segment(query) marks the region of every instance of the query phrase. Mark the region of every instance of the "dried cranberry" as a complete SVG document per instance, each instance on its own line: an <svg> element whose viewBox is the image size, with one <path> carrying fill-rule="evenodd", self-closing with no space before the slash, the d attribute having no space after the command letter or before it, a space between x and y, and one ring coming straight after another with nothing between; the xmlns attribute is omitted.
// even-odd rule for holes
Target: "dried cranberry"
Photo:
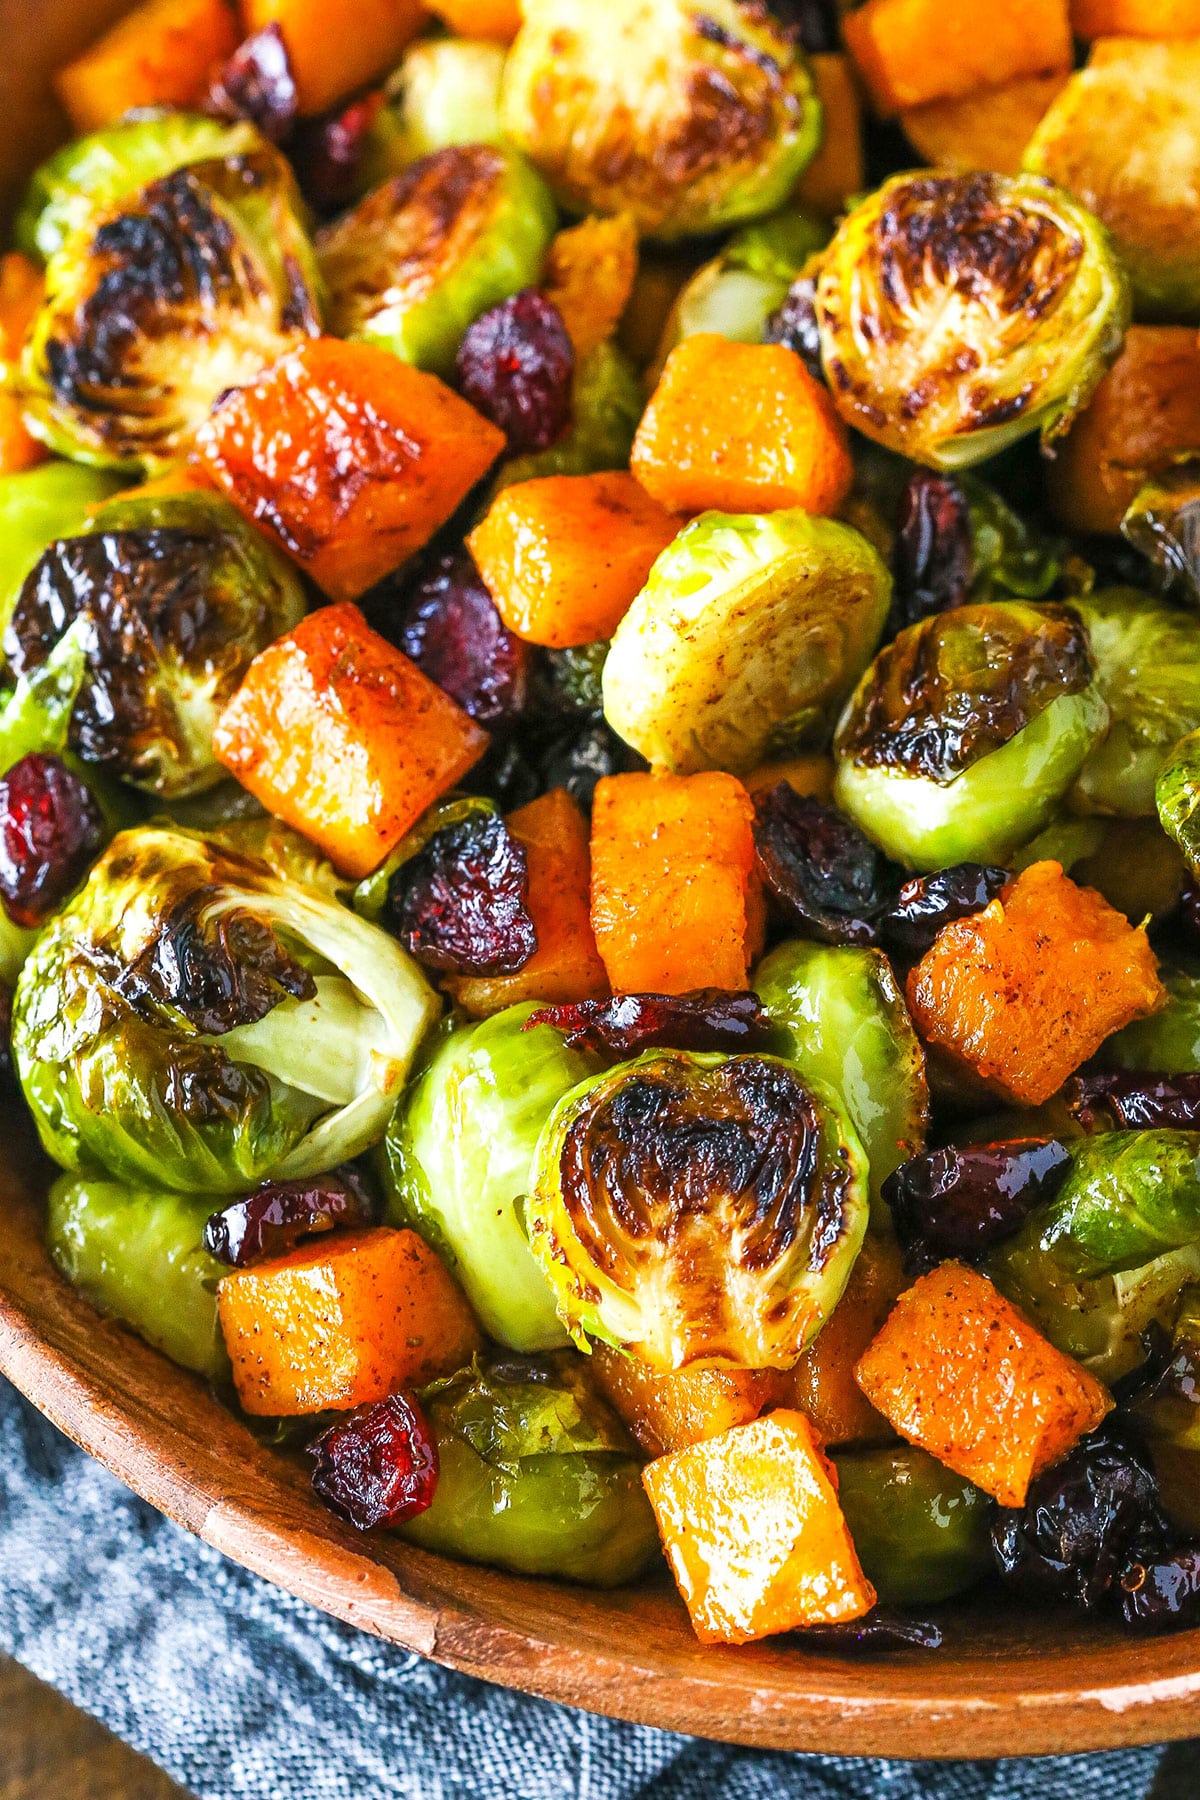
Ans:
<svg viewBox="0 0 1200 1800"><path fill-rule="evenodd" d="M325 217L342 209L354 200L371 130L386 97L379 89L328 115L303 123L298 130L290 155L304 196L318 213Z"/></svg>
<svg viewBox="0 0 1200 1800"><path fill-rule="evenodd" d="M484 313L469 327L460 344L456 368L459 387L465 398L506 434L510 451L517 453L546 449L570 425L574 350L558 307L535 289L526 289Z"/></svg>
<svg viewBox="0 0 1200 1800"><path fill-rule="evenodd" d="M427 1510L434 1500L438 1476L437 1442L416 1399L399 1392L357 1410L322 1433L308 1448L316 1464L312 1476L313 1489L326 1506L361 1530L400 1523Z"/></svg>
<svg viewBox="0 0 1200 1800"><path fill-rule="evenodd" d="M1200 1627L1200 1545L1189 1544L1143 1559L1134 1559L1123 1569L1115 1592L1122 1622L1129 1630L1147 1635Z"/></svg>
<svg viewBox="0 0 1200 1800"><path fill-rule="evenodd" d="M1070 1154L1058 1140L1028 1138L962 1147L950 1146L921 1153L902 1164L882 1184L882 1194L888 1205L910 1269L916 1272L948 1258L977 1259L996 1243L1015 1233L1036 1204L1051 1197L1062 1183L1070 1167Z"/></svg>
<svg viewBox="0 0 1200 1800"><path fill-rule="evenodd" d="M383 920L418 961L436 970L468 977L518 972L537 949L537 933L528 908L527 853L496 813L475 813L434 833L424 847L396 870L389 885Z"/></svg>
<svg viewBox="0 0 1200 1800"><path fill-rule="evenodd" d="M1071 1111L1087 1133L1102 1132L1114 1129L1200 1129L1200 1073L1162 1074L1139 1071L1114 1070L1087 1074L1070 1079L1063 1095Z"/></svg>
<svg viewBox="0 0 1200 1800"><path fill-rule="evenodd" d="M890 897L887 860L852 822L836 808L799 794L787 783L782 781L755 801L754 841L764 882L791 924L819 942L846 945L875 944L879 935L878 920Z"/></svg>
<svg viewBox="0 0 1200 1800"><path fill-rule="evenodd" d="M208 1217L203 1236L205 1247L216 1259L235 1267L245 1267L263 1257L289 1251L301 1238L342 1225L360 1225L374 1222L375 1204L357 1171L349 1168L342 1171L284 1181L267 1181L248 1196L231 1202Z"/></svg>
<svg viewBox="0 0 1200 1800"><path fill-rule="evenodd" d="M536 766L544 789L563 787L585 810L590 809L598 780L612 775L646 769L646 762L622 740L604 720L590 720L580 728L552 737L539 753Z"/></svg>
<svg viewBox="0 0 1200 1800"><path fill-rule="evenodd" d="M963 489L951 477L918 468L910 478L901 501L893 558L893 628L897 630L937 613L963 605L968 598L974 571L974 548L969 505Z"/></svg>
<svg viewBox="0 0 1200 1800"><path fill-rule="evenodd" d="M770 1020L754 993L732 993L718 989L705 989L675 996L659 994L625 994L609 998L541 1007L526 1020L524 1031L544 1022L563 1032L569 1047L630 1058L649 1047L702 1051L735 1051L760 1047L770 1038Z"/></svg>
<svg viewBox="0 0 1200 1800"><path fill-rule="evenodd" d="M97 803L84 781L57 756L31 752L14 765L0 782L0 899L10 920L21 927L39 925L81 879L104 841L104 820Z"/></svg>
<svg viewBox="0 0 1200 1800"><path fill-rule="evenodd" d="M944 1634L934 1622L917 1620L877 1606L860 1619L806 1627L793 1634L792 1641L817 1645L821 1647L868 1653L910 1648L935 1650L941 1647Z"/></svg>
<svg viewBox="0 0 1200 1800"><path fill-rule="evenodd" d="M527 745L510 736L494 737L487 750L465 779L464 784L472 794L492 800L503 812L511 812L529 803L546 789L532 760Z"/></svg>
<svg viewBox="0 0 1200 1800"><path fill-rule="evenodd" d="M917 877L903 884L897 902L881 921L881 933L888 948L909 959L917 961L928 951L943 926L982 911L1001 891L1011 878L1010 872L998 867L964 862L932 874Z"/></svg>
<svg viewBox="0 0 1200 1800"><path fill-rule="evenodd" d="M472 717L487 727L511 724L525 710L531 659L531 648L507 629L468 552L441 556L411 594L397 641L400 648Z"/></svg>
<svg viewBox="0 0 1200 1800"><path fill-rule="evenodd" d="M274 21L244 40L215 76L205 102L205 111L221 119L251 121L271 141L279 145L289 137L298 116L298 92L280 27Z"/></svg>
<svg viewBox="0 0 1200 1800"><path fill-rule="evenodd" d="M784 346L800 356L810 374L820 381L824 380L820 335L815 305L816 281L812 276L801 275L793 283L781 305L768 318L764 331L764 341Z"/></svg>

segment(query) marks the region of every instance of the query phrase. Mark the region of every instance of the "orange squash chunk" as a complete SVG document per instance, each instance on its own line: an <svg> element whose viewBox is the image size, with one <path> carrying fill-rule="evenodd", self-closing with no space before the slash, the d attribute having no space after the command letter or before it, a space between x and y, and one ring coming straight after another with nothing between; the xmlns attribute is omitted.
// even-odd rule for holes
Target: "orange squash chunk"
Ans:
<svg viewBox="0 0 1200 1800"><path fill-rule="evenodd" d="M29 258L18 252L11 252L0 257L0 365L13 365L17 360L30 326L43 298L45 286L42 270ZM0 387L0 474L15 473L46 460L48 452L24 427L20 397Z"/></svg>
<svg viewBox="0 0 1200 1800"><path fill-rule="evenodd" d="M1054 1347L982 1274L961 1264L949 1261L923 1277L897 1301L882 1329L858 1363L855 1375L866 1396L906 1440L919 1446L1007 1506L1023 1506L1031 1480L1066 1455L1080 1437L1094 1429L1114 1406L1107 1389L1083 1368Z"/></svg>
<svg viewBox="0 0 1200 1800"><path fill-rule="evenodd" d="M150 0L124 17L78 58L57 71L53 85L77 133L92 132L113 122L132 108L158 105L193 107L206 93L212 73L234 50L240 35L233 7L224 0Z"/></svg>
<svg viewBox="0 0 1200 1800"><path fill-rule="evenodd" d="M321 113L377 77L388 74L428 16L421 0L240 0L247 33L255 32L275 23L279 26L297 88L301 113L308 115Z"/></svg>
<svg viewBox="0 0 1200 1800"><path fill-rule="evenodd" d="M761 898L754 872L753 806L741 783L726 773L708 772L686 776L630 774L605 778L597 784L592 818L592 920L597 945L614 992L681 993L704 987L743 990L761 919Z"/></svg>
<svg viewBox="0 0 1200 1800"><path fill-rule="evenodd" d="M907 999L920 1036L1018 1103L1036 1105L1048 1099L1111 1034L1136 1018L1159 1011L1167 999L1145 931L1136 929L1093 889L1079 887L1049 860L1028 867L984 912L945 927L907 981Z"/></svg>
<svg viewBox="0 0 1200 1800"><path fill-rule="evenodd" d="M480 1346L481 1336L467 1303L443 1264L414 1231L380 1228L340 1235L226 1275L218 1285L218 1311L240 1405L252 1415L286 1416L353 1407L386 1397L401 1387L415 1386L462 1366Z"/></svg>
<svg viewBox="0 0 1200 1800"><path fill-rule="evenodd" d="M778 1371L699 1367L680 1371L658 1371L634 1355L597 1342L592 1349L591 1373L598 1388L647 1454L655 1458L719 1436L732 1428L755 1420L765 1408L782 1400L787 1378Z"/></svg>
<svg viewBox="0 0 1200 1800"><path fill-rule="evenodd" d="M318 610L258 655L218 722L213 741L215 755L268 810L318 845L342 873L361 879L380 864L430 804L462 777L487 747L487 735L409 659L369 628L357 607L347 603Z"/></svg>
<svg viewBox="0 0 1200 1800"><path fill-rule="evenodd" d="M808 57L823 115L824 133L820 149L801 177L794 194L799 203L826 215L843 211L848 198L866 188L861 99L857 74L850 57L840 53L818 53Z"/></svg>
<svg viewBox="0 0 1200 1800"><path fill-rule="evenodd" d="M528 908L537 934L537 949L522 969L511 975L450 979L445 982L458 1004L474 1017L485 1017L521 1002L565 1003L606 997L610 988L597 947L590 918L590 855L588 826L580 807L565 789L556 788L508 816L508 830L526 849L528 877Z"/></svg>
<svg viewBox="0 0 1200 1800"><path fill-rule="evenodd" d="M657 557L677 534L681 522L655 502L630 474L614 471L584 475L548 477L517 483L502 490L466 542L506 626L524 640L555 648L578 646L610 637L644 584Z"/></svg>
<svg viewBox="0 0 1200 1800"><path fill-rule="evenodd" d="M889 1424L868 1400L854 1378L855 1363L871 1343L906 1284L901 1254L895 1243L876 1234L868 1234L842 1296L832 1314L786 1378L790 1389L784 1401L809 1417L824 1444L883 1443L894 1436Z"/></svg>
<svg viewBox="0 0 1200 1800"><path fill-rule="evenodd" d="M701 1642L737 1644L810 1625L854 1619L871 1610L877 1596L861 1569L837 1496L835 1473L822 1453L811 1423L799 1412L779 1411L658 1459L643 1470L643 1483L655 1513L666 1556Z"/></svg>
<svg viewBox="0 0 1200 1800"><path fill-rule="evenodd" d="M984 169L1012 175L1019 173L1026 147L1046 112L1069 77L1063 72L1022 78L1005 85L964 96L932 101L903 111L899 117L906 136L923 158L936 168L963 173Z"/></svg>
<svg viewBox="0 0 1200 1800"><path fill-rule="evenodd" d="M470 38L482 38L504 43L511 41L522 23L521 0L429 0L429 9L457 35Z"/></svg>
<svg viewBox="0 0 1200 1800"><path fill-rule="evenodd" d="M551 244L542 277L542 291L559 309L579 362L614 334L629 300L638 271L638 232L631 215L622 214L609 217L593 216L557 234Z"/></svg>
<svg viewBox="0 0 1200 1800"><path fill-rule="evenodd" d="M1077 36L1088 39L1122 35L1155 39L1200 35L1200 0L1070 0L1071 24Z"/></svg>
<svg viewBox="0 0 1200 1800"><path fill-rule="evenodd" d="M212 479L257 526L280 543L332 599L354 599L420 548L446 519L504 448L504 435L443 383L376 346L317 337L285 356L252 385L233 390L215 409L196 437Z"/></svg>
<svg viewBox="0 0 1200 1800"><path fill-rule="evenodd" d="M811 376L799 357L782 346L735 343L711 332L687 337L669 356L635 437L630 468L648 492L672 512L693 513L713 509L736 513L799 507L816 514L834 513L848 494L853 472L846 429L826 388Z"/></svg>
<svg viewBox="0 0 1200 1800"><path fill-rule="evenodd" d="M1071 69L1073 48L1066 0L927 0L866 0L866 4L842 16L843 34L878 111L885 116L935 99L968 94L1024 76Z"/></svg>

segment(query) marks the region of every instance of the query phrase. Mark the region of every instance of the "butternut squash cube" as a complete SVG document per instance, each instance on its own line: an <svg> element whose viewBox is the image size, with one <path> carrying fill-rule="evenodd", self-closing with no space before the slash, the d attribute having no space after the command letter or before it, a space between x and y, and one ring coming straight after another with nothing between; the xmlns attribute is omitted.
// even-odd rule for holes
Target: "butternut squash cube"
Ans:
<svg viewBox="0 0 1200 1800"><path fill-rule="evenodd" d="M866 0L866 4L842 15L843 34L879 113L886 117L906 108L944 97L968 94L1024 76L1071 69L1073 50L1067 0L952 0Z"/></svg>
<svg viewBox="0 0 1200 1800"><path fill-rule="evenodd" d="M226 0L149 0L118 21L80 56L56 72L53 85L77 133L93 132L114 122L130 109L150 106L193 107L201 100L217 67L233 53L240 35L233 6Z"/></svg>
<svg viewBox="0 0 1200 1800"><path fill-rule="evenodd" d="M254 32L274 23L280 28L297 88L301 112L306 116L324 112L365 84L389 73L428 16L421 0L240 0L247 32Z"/></svg>
<svg viewBox="0 0 1200 1800"><path fill-rule="evenodd" d="M644 1451L656 1458L718 1436L735 1427L750 1422L783 1397L787 1376L771 1369L699 1368L665 1372L652 1368L636 1355L598 1342L593 1346L591 1372L600 1390Z"/></svg>
<svg viewBox="0 0 1200 1800"><path fill-rule="evenodd" d="M869 1401L855 1379L855 1364L875 1337L906 1283L900 1250L891 1239L869 1232L837 1306L785 1379L789 1387L783 1401L807 1415L825 1445L871 1444L889 1441L893 1435L890 1425Z"/></svg>

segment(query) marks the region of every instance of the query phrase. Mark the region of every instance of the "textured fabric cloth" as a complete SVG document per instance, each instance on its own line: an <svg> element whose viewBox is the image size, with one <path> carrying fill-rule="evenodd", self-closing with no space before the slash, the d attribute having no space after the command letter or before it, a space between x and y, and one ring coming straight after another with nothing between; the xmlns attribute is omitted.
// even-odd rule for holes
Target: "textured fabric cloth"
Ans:
<svg viewBox="0 0 1200 1800"><path fill-rule="evenodd" d="M1159 1750L989 1763L934 1764L745 1751L604 1720L462 1678L341 1624L263 1583L166 1521L66 1441L6 1384L0 1381L0 1646L165 1769L201 1800L934 1800L1147 1800L1161 1757Z"/></svg>

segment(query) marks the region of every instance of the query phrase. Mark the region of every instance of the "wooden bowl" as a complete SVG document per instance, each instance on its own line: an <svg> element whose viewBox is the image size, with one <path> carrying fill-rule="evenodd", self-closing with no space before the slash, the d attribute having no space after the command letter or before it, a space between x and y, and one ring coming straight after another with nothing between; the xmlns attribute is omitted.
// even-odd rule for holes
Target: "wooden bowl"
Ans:
<svg viewBox="0 0 1200 1800"><path fill-rule="evenodd" d="M199 1382L96 1313L55 1273L41 1242L41 1198L48 1175L24 1122L0 1117L10 1157L0 1176L0 1370L62 1430L152 1504L249 1569L336 1616L471 1675L613 1716L733 1742L770 1748L917 1757L1031 1754L1153 1742L1200 1732L1200 1632L1141 1642L1123 1640L1113 1629L1038 1610L1019 1612L991 1591L939 1611L947 1641L941 1652L903 1652L872 1659L835 1655L783 1639L732 1651L699 1646L670 1583L611 1594L523 1579L459 1564L342 1526L313 1499L301 1463L264 1447ZM28 167L66 134L47 93L46 74L129 6L122 0L0 0L0 104L6 127L0 150L0 203L9 205Z"/></svg>

